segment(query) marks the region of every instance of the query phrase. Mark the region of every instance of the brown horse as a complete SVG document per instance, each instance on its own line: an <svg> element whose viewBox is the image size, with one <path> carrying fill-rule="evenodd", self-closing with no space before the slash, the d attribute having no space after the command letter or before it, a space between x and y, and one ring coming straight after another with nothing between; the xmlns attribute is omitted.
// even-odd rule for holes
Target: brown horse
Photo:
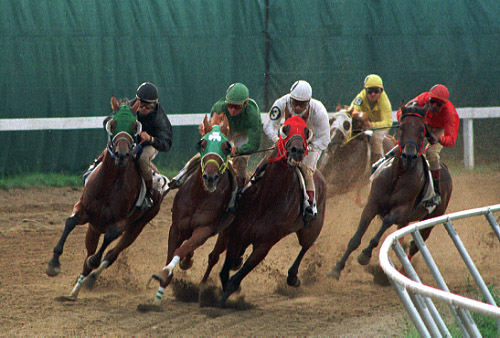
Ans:
<svg viewBox="0 0 500 338"><path fill-rule="evenodd" d="M150 209L142 210L135 206L141 190L141 177L132 157L132 151L134 143L134 135L140 131L140 122L136 121L135 115L139 106L139 101L132 107L119 104L115 97L111 97L111 105L116 117L118 113L124 113L127 117L123 119L111 119L108 123L106 128L110 137L102 163L94 171L89 178L80 198L73 208L73 214L66 220L64 230L61 237L53 251L53 256L46 271L48 276L57 276L60 272L60 257L63 252L63 247L70 232L78 225L89 223L85 240L87 255L83 265L83 270L76 284L70 294L65 300L76 300L80 289L82 285L92 287L100 273L114 262L121 251L133 243L147 223L157 215L164 196L157 191L153 193L154 206ZM119 241L115 247L107 252L102 261L103 253L110 243L120 237ZM101 234L105 235L100 249L96 252Z"/></svg>
<svg viewBox="0 0 500 338"><path fill-rule="evenodd" d="M227 238L227 248L225 261L220 273L220 277L224 293L216 307L223 307L228 297L239 288L242 279L260 263L276 243L287 235L295 232L302 248L288 272L287 284L298 288L300 281L297 276L299 266L304 255L316 240L322 228L324 219L326 194L326 183L320 172L316 171L314 175L318 213L318 218L305 226L303 218L303 203L304 193L298 178L298 165L307 153L307 140L310 136L310 132L302 118L294 116L284 122L280 130L280 138L270 158L263 176L256 182L244 191L239 201L236 216L232 224L221 233ZM252 252L241 268L229 279L229 271L240 263L242 255L251 243L253 247ZM213 262L209 262L205 276L209 273Z"/></svg>
<svg viewBox="0 0 500 338"><path fill-rule="evenodd" d="M442 201L431 213L422 203L422 197L427 186L428 169L424 161L423 153L426 129L424 119L427 108L405 107L402 103L401 108L402 112L399 130L398 143L399 147L391 164L381 167L374 177L367 203L362 213L357 231L350 240L346 251L328 275L338 280L350 254L359 247L362 238L373 218L377 215L381 216L383 220L381 228L368 245L358 257L358 262L362 265L368 264L372 254L372 250L377 247L384 232L395 223L401 228L414 221L420 221L445 214L452 192L452 180L448 169L445 164L441 162L441 176L440 185ZM410 245L409 254L410 260L419 250L413 240ZM432 228L428 228L421 231L422 236L425 241L429 236Z"/></svg>
<svg viewBox="0 0 500 338"><path fill-rule="evenodd" d="M369 182L370 168L369 169L370 157L370 131L368 131L368 123L367 114L360 112L353 112L351 118L347 110L341 110L336 112L331 120L330 137L330 142L327 148L323 153L319 163L318 169L322 172L329 186L327 198L346 193L353 190L356 190L355 202L360 206L363 204L360 192L361 188Z"/></svg>
<svg viewBox="0 0 500 338"><path fill-rule="evenodd" d="M166 265L163 270L150 277L160 281L160 286L154 300L155 306L160 304L164 290L172 281L174 268L180 261L180 267L185 270L192 266L192 259L195 249L204 244L208 238L218 233L234 219L234 214L228 211L228 207L232 198L233 192L236 187L235 175L227 157L231 152L231 146L226 137L229 131L229 124L225 114L215 114L210 123L206 116L199 130L203 137L198 144L201 156L201 164L195 172L190 175L180 187L174 199L172 210L172 223L169 234Z"/></svg>

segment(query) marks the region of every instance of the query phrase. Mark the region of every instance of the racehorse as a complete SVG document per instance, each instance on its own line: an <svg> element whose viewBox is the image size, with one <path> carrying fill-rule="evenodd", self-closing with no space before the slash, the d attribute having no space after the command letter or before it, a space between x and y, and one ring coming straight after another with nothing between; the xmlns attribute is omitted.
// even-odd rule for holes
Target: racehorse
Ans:
<svg viewBox="0 0 500 338"><path fill-rule="evenodd" d="M300 287L300 281L297 276L299 266L304 255L314 243L322 228L324 220L326 195L326 183L321 173L317 170L314 175L318 213L318 217L309 224L305 224L303 218L303 205L304 191L299 181L297 166L307 153L307 143L311 133L303 119L297 116L293 116L285 121L280 130L280 138L271 155L263 176L244 191L239 200L235 218L231 225L223 231L222 235L226 237L227 248L225 260L220 274L220 278L224 293L216 307L223 307L228 297L238 289L243 278L249 273L263 260L274 245L287 235L295 232L302 248L288 272L287 282L289 286ZM251 243L253 247L252 252L239 270L229 279L229 271L241 262L243 253ZM209 260L206 277L212 267Z"/></svg>
<svg viewBox="0 0 500 338"><path fill-rule="evenodd" d="M414 221L420 221L445 214L452 192L452 180L448 169L445 164L441 162L441 174L440 187L442 202L431 212L423 205L422 198L428 185L428 169L423 155L426 127L424 120L427 108L407 107L402 103L400 108L402 112L400 123L398 139L398 146L391 164L382 166L374 175L367 203L363 210L357 230L350 240L346 251L328 275L338 280L350 254L359 247L362 238L373 218L378 215L383 219L381 227L377 234L371 239L368 246L362 251L357 260L362 265L368 265L373 249L378 246L381 237L386 230L394 224L401 228ZM408 259L410 259L419 251L417 246L413 240L410 244ZM429 236L432 228L421 230L422 237L425 241Z"/></svg>
<svg viewBox="0 0 500 338"><path fill-rule="evenodd" d="M122 251L133 243L147 223L157 215L164 195L154 190L153 195L154 207L144 210L135 206L141 191L141 177L132 157L132 151L134 144L134 136L141 132L141 126L136 117L136 113L139 107L139 100L132 107L121 105L113 95L111 105L114 112L113 118L105 125L110 137L102 162L89 177L79 200L74 206L72 215L66 219L63 233L53 251L53 256L49 263L46 272L48 276L57 276L60 272L60 257L63 252L63 247L70 232L78 225L89 224L86 234L85 243L87 255L83 265L83 270L69 296L62 300L76 300L80 289L83 284L91 288L102 271L111 265ZM109 244L120 237L119 241L114 248L108 251L100 263L105 250ZM101 234L105 235L100 249L96 252Z"/></svg>
<svg viewBox="0 0 500 338"><path fill-rule="evenodd" d="M368 183L370 172L369 164L370 162L370 146L369 144L372 131L368 130L368 119L366 114L361 112L349 112L344 109L335 113L331 120L330 135L330 142L327 148L323 153L319 163L318 168L324 176L329 186L327 198L346 193L354 189L356 192L355 201L358 205L362 206L361 188ZM353 117L348 116L351 113Z"/></svg>
<svg viewBox="0 0 500 338"><path fill-rule="evenodd" d="M206 115L199 129L203 137L198 145L201 157L201 164L195 172L191 174L179 188L174 200L172 210L172 223L169 234L168 242L167 265L159 272L150 277L160 281L160 286L154 300L154 305L159 305L165 288L171 283L173 276L173 269L179 261L181 269L189 269L193 263L192 259L195 249L204 244L208 238L218 233L234 219L234 213L227 210L232 200L233 192L237 186L235 179L235 174L228 160L228 156L231 152L231 146L226 137L229 131L229 123L225 114L215 114L209 123Z"/></svg>

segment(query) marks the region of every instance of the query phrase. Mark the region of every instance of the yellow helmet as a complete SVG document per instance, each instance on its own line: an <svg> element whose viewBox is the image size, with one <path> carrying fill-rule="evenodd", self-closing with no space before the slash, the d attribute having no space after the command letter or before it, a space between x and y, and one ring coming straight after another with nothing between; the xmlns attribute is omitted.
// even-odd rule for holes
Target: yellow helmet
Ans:
<svg viewBox="0 0 500 338"><path fill-rule="evenodd" d="M367 88L376 87L384 89L383 88L383 83L381 77L375 74L371 74L367 76L366 77L364 81L364 87Z"/></svg>

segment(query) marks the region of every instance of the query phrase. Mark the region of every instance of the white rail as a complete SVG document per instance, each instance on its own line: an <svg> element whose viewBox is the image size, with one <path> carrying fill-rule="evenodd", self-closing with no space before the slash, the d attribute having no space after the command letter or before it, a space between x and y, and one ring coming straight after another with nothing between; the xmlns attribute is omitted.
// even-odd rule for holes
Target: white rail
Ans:
<svg viewBox="0 0 500 338"><path fill-rule="evenodd" d="M436 312L426 317L421 303L413 301L415 295L441 301L451 306L458 323L465 335L475 336L479 333L469 314L458 312L462 310L471 311L493 317L500 321L500 309L495 304L485 284L452 225L452 221L481 215L486 217L499 241L500 241L500 229L492 213L500 211L500 204L491 206L453 213L409 225L389 235L383 243L379 253L379 260L380 264L408 312L421 336L435 336L446 335L446 328L439 327L439 319L436 320ZM485 303L449 292L444 281L418 231L439 224L443 224L448 232L461 256L475 280L483 295L490 304ZM434 278L439 285L439 289L422 284L399 243L399 239L409 234L413 236ZM389 257L389 252L391 248L395 251L405 270L411 279L398 272L394 267ZM432 304L427 303L430 312L435 311Z"/></svg>
<svg viewBox="0 0 500 338"><path fill-rule="evenodd" d="M102 128L102 122L105 116L98 116L96 117L47 118L6 119L0 119L0 131L15 131L38 130L64 130L87 129L93 129ZM474 146L473 123L473 119L492 118L500 118L500 107L468 107L466 108L458 108L457 111L462 120L464 143L464 165L466 169L472 169L474 166ZM173 126L182 126L197 125L201 123L205 114L168 114L169 118ZM392 111L393 121L396 121L396 111ZM261 113L263 120L267 119L267 113Z"/></svg>

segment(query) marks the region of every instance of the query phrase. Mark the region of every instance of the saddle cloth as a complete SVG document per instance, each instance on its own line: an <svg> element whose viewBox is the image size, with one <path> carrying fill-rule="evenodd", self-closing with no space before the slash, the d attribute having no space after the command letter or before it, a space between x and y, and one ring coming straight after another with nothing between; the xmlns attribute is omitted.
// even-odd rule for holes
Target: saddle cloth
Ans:
<svg viewBox="0 0 500 338"><path fill-rule="evenodd" d="M152 185L153 189L159 191L162 195L168 188L168 183L171 181L165 176L153 171L153 178ZM141 177L141 187L139 195L137 200L134 206L140 207L143 203L146 192L145 180ZM92 171L85 180L84 184L85 186L92 175L93 175L98 167L102 165L100 162Z"/></svg>
<svg viewBox="0 0 500 338"><path fill-rule="evenodd" d="M433 212L437 205L426 206L426 202L432 199L435 195L434 186L432 176L430 171L428 162L424 154L421 156L423 161L424 169L426 173L426 182L423 188L422 198L419 204L426 208L429 214ZM394 157L390 157L380 164L380 165L376 170L370 177L370 182L372 182L380 173L385 167L391 166L393 161Z"/></svg>

